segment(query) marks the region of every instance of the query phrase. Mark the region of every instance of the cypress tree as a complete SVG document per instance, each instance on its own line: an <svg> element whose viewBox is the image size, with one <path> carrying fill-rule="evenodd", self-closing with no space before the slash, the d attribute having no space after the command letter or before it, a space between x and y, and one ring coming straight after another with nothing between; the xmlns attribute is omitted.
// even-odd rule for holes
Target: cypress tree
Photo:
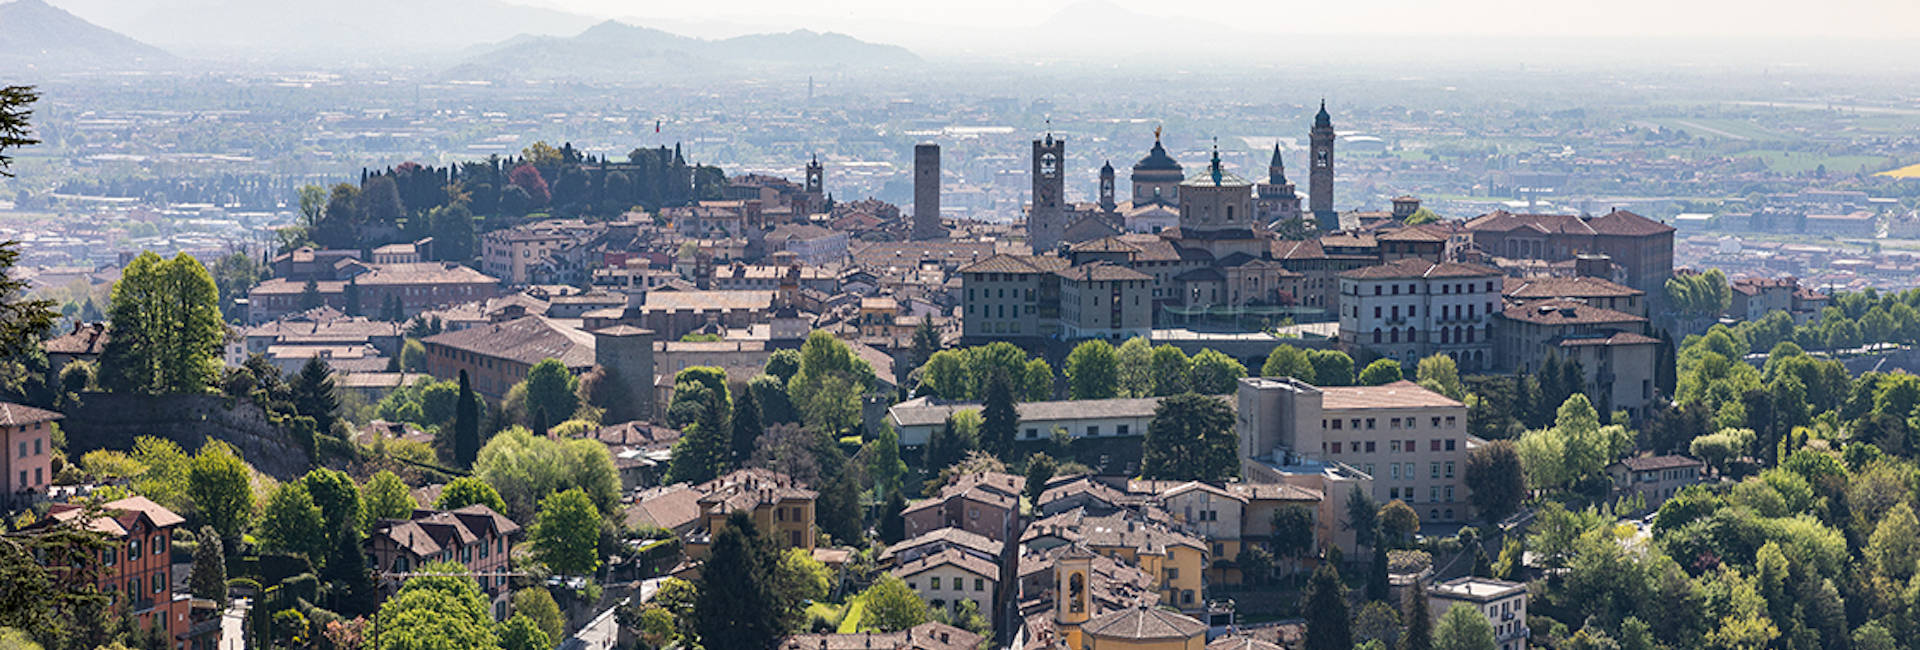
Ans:
<svg viewBox="0 0 1920 650"><path fill-rule="evenodd" d="M1402 615L1406 626L1406 631L1402 641L1402 650L1432 650L1433 623L1428 603L1425 582L1416 579L1409 587L1405 597Z"/></svg>
<svg viewBox="0 0 1920 650"><path fill-rule="evenodd" d="M736 467L744 466L755 450L755 445L763 430L760 411L753 390L738 390L739 397L735 402L731 420L732 432L731 444L732 450L732 464Z"/></svg>
<svg viewBox="0 0 1920 650"><path fill-rule="evenodd" d="M229 604L228 591L222 538L212 526L203 526L199 532L190 575L190 591L195 597L210 600L223 609Z"/></svg>
<svg viewBox="0 0 1920 650"><path fill-rule="evenodd" d="M980 448L1005 461L1010 459L1018 423L1018 417L1009 378L1002 371L995 371L988 380L983 407Z"/></svg>
<svg viewBox="0 0 1920 650"><path fill-rule="evenodd" d="M777 623L782 619L781 604L771 580L776 572L776 560L751 518L743 512L736 512L729 517L726 527L715 536L710 556L704 566L696 594L693 615L693 627L702 646L710 648L770 648L783 632Z"/></svg>
<svg viewBox="0 0 1920 650"><path fill-rule="evenodd" d="M1388 572L1388 558L1385 544L1373 544L1372 562L1369 567L1366 585L1366 595L1369 600L1380 601L1388 601L1390 586Z"/></svg>
<svg viewBox="0 0 1920 650"><path fill-rule="evenodd" d="M475 461L480 447L478 400L471 387L469 377L465 370L461 370L458 376L459 392L456 404L454 423L454 448L455 464L462 468L470 468Z"/></svg>
<svg viewBox="0 0 1920 650"><path fill-rule="evenodd" d="M1306 631L1305 650L1351 650L1353 646L1348 603L1338 572L1331 563L1323 563L1314 573L1309 585L1306 597Z"/></svg>

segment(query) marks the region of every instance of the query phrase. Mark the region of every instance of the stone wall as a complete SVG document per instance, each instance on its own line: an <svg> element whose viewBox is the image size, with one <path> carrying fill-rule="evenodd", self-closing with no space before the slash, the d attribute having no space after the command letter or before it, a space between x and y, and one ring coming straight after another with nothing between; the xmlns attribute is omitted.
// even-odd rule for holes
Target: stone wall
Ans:
<svg viewBox="0 0 1920 650"><path fill-rule="evenodd" d="M191 454L210 438L224 441L237 447L245 460L261 472L283 481L304 474L312 464L309 456L294 439L290 431L274 425L265 411L247 400L231 400L222 395L167 395L157 396L84 393L81 406L70 410L62 424L70 449L104 448L130 450L138 436L154 436L174 441Z"/></svg>

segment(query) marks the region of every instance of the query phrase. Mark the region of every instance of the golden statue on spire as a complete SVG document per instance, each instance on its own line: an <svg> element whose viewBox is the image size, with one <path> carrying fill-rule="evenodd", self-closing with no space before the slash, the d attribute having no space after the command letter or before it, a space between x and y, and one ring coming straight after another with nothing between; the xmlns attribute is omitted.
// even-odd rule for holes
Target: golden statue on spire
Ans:
<svg viewBox="0 0 1920 650"><path fill-rule="evenodd" d="M1161 135L1162 125L1156 125L1154 132L1155 138L1157 144L1161 139Z"/></svg>

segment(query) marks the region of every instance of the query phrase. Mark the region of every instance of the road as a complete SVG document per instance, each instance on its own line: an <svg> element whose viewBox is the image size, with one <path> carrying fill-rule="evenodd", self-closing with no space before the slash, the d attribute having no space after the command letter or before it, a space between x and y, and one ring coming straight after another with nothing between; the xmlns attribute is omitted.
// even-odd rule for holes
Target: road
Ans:
<svg viewBox="0 0 1920 650"><path fill-rule="evenodd" d="M235 598L232 602L230 607L222 614L221 637L218 650L245 650L246 646L245 641L244 628L245 618L250 607L250 601L245 598Z"/></svg>

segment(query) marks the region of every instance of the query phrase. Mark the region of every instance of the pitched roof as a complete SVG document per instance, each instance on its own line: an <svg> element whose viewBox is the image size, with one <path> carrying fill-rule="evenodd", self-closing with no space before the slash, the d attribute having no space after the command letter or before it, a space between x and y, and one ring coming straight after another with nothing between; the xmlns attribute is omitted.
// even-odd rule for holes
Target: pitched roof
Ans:
<svg viewBox="0 0 1920 650"><path fill-rule="evenodd" d="M1633 471L1655 471L1678 468L1703 466L1702 461L1681 455L1660 455L1662 456L1638 457L1631 457L1618 461L1627 469Z"/></svg>
<svg viewBox="0 0 1920 650"><path fill-rule="evenodd" d="M1629 332L1612 332L1602 336L1570 336L1559 341L1558 345L1564 347L1587 346L1606 346L1647 345L1658 344L1659 340L1645 335Z"/></svg>
<svg viewBox="0 0 1920 650"><path fill-rule="evenodd" d="M1056 273L1062 277L1077 282L1136 281L1150 281L1152 277L1129 268L1104 262L1095 263L1074 266Z"/></svg>
<svg viewBox="0 0 1920 650"><path fill-rule="evenodd" d="M624 519L629 528L648 526L671 530L677 530L690 525L699 519L701 509L699 503L702 494L683 484L651 488L637 494L633 502L626 507Z"/></svg>
<svg viewBox="0 0 1920 650"><path fill-rule="evenodd" d="M1643 323L1648 319L1623 312L1589 305L1580 301L1565 299L1549 299L1507 308L1500 313L1503 317L1510 320L1541 325L1581 325Z"/></svg>
<svg viewBox="0 0 1920 650"><path fill-rule="evenodd" d="M1379 241L1423 242L1438 243L1447 241L1448 237L1446 233L1421 225L1417 225L1383 231L1374 237Z"/></svg>
<svg viewBox="0 0 1920 650"><path fill-rule="evenodd" d="M594 339L592 335L543 316L528 316L503 323L484 324L455 331L445 332L426 338L424 342L491 357L508 359L529 365L551 358L559 359L570 368L584 368L594 365Z"/></svg>
<svg viewBox="0 0 1920 650"><path fill-rule="evenodd" d="M1503 295L1511 298L1524 299L1623 297L1643 295L1645 292L1599 278L1583 276L1569 277L1504 278Z"/></svg>
<svg viewBox="0 0 1920 650"><path fill-rule="evenodd" d="M928 570L942 566L952 566L996 582L999 575L998 567L992 562L983 559L977 555L957 549L949 548L933 554L922 556L893 569L891 573L896 576L905 577L918 574Z"/></svg>
<svg viewBox="0 0 1920 650"><path fill-rule="evenodd" d="M880 555L881 559L891 558L921 547L938 545L944 548L962 547L983 555L998 556L1002 549L1002 544L982 535L956 527L942 527L896 543L886 548Z"/></svg>
<svg viewBox="0 0 1920 650"><path fill-rule="evenodd" d="M1341 409L1449 407L1463 407L1462 403L1430 390L1414 382L1403 380L1379 386L1331 386L1319 388L1323 393L1322 407L1327 410Z"/></svg>
<svg viewBox="0 0 1920 650"><path fill-rule="evenodd" d="M0 426L20 426L63 419L64 415L51 411L24 405L7 402L0 402Z"/></svg>
<svg viewBox="0 0 1920 650"><path fill-rule="evenodd" d="M778 643L777 650L971 650L981 642L982 636L943 623L927 622L913 627L906 631L889 633L797 634L786 637Z"/></svg>
<svg viewBox="0 0 1920 650"><path fill-rule="evenodd" d="M1589 226L1598 234L1624 236L1647 236L1674 232L1676 228L1628 211L1616 209L1604 215L1595 217L1588 221Z"/></svg>
<svg viewBox="0 0 1920 650"><path fill-rule="evenodd" d="M1069 264L1067 260L1052 256L1003 254L999 254L960 268L959 273L996 273L1037 274L1057 272L1067 268Z"/></svg>
<svg viewBox="0 0 1920 650"><path fill-rule="evenodd" d="M1210 642L1205 646L1205 650L1285 650L1280 645L1246 636L1232 635L1220 637Z"/></svg>
<svg viewBox="0 0 1920 650"><path fill-rule="evenodd" d="M47 354L85 355L101 353L110 339L106 323L76 323L72 331L64 335L46 340L43 344L43 348Z"/></svg>
<svg viewBox="0 0 1920 650"><path fill-rule="evenodd" d="M1497 276L1501 273L1496 269L1480 265L1452 262L1435 263L1423 259L1405 258L1377 265L1346 271L1339 274L1340 278L1371 280L1421 278L1452 278Z"/></svg>
<svg viewBox="0 0 1920 650"><path fill-rule="evenodd" d="M1089 621L1082 626L1083 632L1096 637L1143 640L1176 639L1186 639L1198 636L1206 631L1206 625L1200 621L1180 613L1154 608L1135 608L1112 612Z"/></svg>

